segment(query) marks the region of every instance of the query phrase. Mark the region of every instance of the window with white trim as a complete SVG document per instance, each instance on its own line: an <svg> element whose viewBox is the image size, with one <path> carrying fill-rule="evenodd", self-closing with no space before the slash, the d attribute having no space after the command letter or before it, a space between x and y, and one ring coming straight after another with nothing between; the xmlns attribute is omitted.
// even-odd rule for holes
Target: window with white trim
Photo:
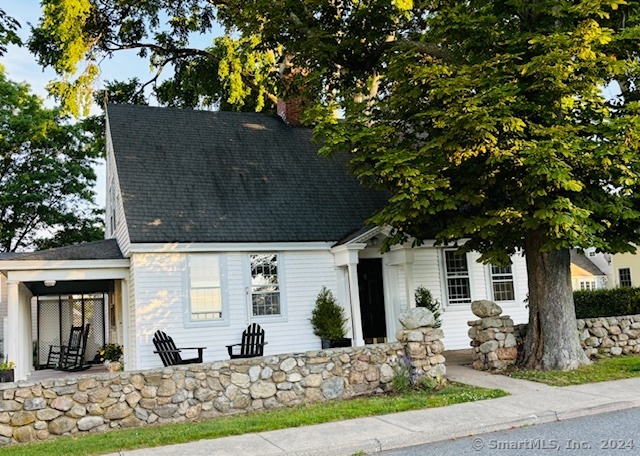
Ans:
<svg viewBox="0 0 640 456"><path fill-rule="evenodd" d="M596 289L596 284L595 280L580 280L579 284L580 286L580 290L583 291L591 291Z"/></svg>
<svg viewBox="0 0 640 456"><path fill-rule="evenodd" d="M223 319L222 308L222 296L221 277L220 256L211 254L188 255L189 269L190 303L190 321L212 321Z"/></svg>
<svg viewBox="0 0 640 456"><path fill-rule="evenodd" d="M445 250L445 270L446 282L447 300L450 305L463 304L467 304L471 302L471 294L469 273L466 254L457 254L457 250Z"/></svg>
<svg viewBox="0 0 640 456"><path fill-rule="evenodd" d="M511 265L504 267L491 264L490 269L493 297L494 301L515 301L514 283L512 267Z"/></svg>
<svg viewBox="0 0 640 456"><path fill-rule="evenodd" d="M631 275L630 268L620 268L619 270L618 268L619 282L619 286L622 287L631 287L632 285Z"/></svg>
<svg viewBox="0 0 640 456"><path fill-rule="evenodd" d="M282 315L280 286L278 262L278 254L269 253L265 254L249 254L251 281L251 304L253 316L261 316Z"/></svg>

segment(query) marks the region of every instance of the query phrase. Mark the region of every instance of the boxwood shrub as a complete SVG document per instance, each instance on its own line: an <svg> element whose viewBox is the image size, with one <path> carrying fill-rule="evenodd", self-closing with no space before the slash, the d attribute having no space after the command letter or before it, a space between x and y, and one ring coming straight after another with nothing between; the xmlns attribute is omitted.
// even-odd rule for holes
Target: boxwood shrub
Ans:
<svg viewBox="0 0 640 456"><path fill-rule="evenodd" d="M574 292L574 299L577 319L586 318L603 317L640 314L640 288L623 287L612 289L604 289L592 291L578 291Z"/></svg>

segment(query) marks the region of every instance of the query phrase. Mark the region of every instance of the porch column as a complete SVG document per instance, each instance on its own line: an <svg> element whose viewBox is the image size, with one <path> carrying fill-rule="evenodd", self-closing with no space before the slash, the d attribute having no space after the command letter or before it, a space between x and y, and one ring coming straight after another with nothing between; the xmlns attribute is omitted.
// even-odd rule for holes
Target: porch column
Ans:
<svg viewBox="0 0 640 456"><path fill-rule="evenodd" d="M347 295L350 306L350 313L352 328L352 338L354 346L360 346L364 345L359 294L359 285L358 280L357 267L359 260L359 251L367 247L365 243L355 243L348 245L343 245L335 247L331 250L334 255L334 264L339 267L346 269L346 279Z"/></svg>
<svg viewBox="0 0 640 456"><path fill-rule="evenodd" d="M8 333L6 337L7 343L6 347L7 359L14 362L16 367L14 372L16 381L26 379L32 369L32 340L30 298L27 296L28 292L20 293L20 281L8 280L7 285L8 296L7 301L8 306L7 311L8 329Z"/></svg>
<svg viewBox="0 0 640 456"><path fill-rule="evenodd" d="M360 346L364 345L360 305L357 269L357 261L354 263L349 263L347 267L348 273L348 282L351 307L351 315L354 344L356 346Z"/></svg>
<svg viewBox="0 0 640 456"><path fill-rule="evenodd" d="M123 338L121 342L123 346L125 362L124 370L131 370L135 369L134 362L133 351L135 348L131 345L129 329L129 292L128 281L125 279L120 279L120 303L122 315L122 334Z"/></svg>

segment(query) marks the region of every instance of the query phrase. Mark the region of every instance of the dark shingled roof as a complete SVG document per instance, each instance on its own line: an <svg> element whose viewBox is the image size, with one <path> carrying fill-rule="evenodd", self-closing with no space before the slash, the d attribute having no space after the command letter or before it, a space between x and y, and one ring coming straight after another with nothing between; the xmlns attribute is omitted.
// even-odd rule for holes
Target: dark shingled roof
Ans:
<svg viewBox="0 0 640 456"><path fill-rule="evenodd" d="M602 276L607 275L588 258L582 254L577 251L577 249L571 249L570 254L570 259L571 263L581 268L586 271L595 276Z"/></svg>
<svg viewBox="0 0 640 456"><path fill-rule="evenodd" d="M124 259L122 254L115 239L99 241L32 252L4 254L0 255L0 260L15 261L46 260L60 261L71 260L101 260Z"/></svg>
<svg viewBox="0 0 640 456"><path fill-rule="evenodd" d="M384 205L386 198L382 193L362 188L353 176L347 175L346 156L329 159L318 156L318 145L311 141L311 129L284 125L280 118L254 113L213 112L125 105L108 105L107 113L130 239L132 243L201 242L268 242L335 241L363 227L367 218Z"/></svg>

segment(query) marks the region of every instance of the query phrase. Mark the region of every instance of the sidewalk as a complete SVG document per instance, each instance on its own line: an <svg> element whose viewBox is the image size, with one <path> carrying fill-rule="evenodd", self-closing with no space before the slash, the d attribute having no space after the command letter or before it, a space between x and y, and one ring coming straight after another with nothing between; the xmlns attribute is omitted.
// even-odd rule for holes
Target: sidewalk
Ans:
<svg viewBox="0 0 640 456"><path fill-rule="evenodd" d="M168 446L123 452L119 455L136 456L166 456L180 454L195 456L276 455L280 456L295 455L352 455L357 452L370 453L523 426L636 407L640 407L640 378L559 388L539 383L480 372L463 365L465 357L453 356L447 364L447 378L454 381L489 388L498 388L509 392L511 396L443 407L287 429Z"/></svg>

